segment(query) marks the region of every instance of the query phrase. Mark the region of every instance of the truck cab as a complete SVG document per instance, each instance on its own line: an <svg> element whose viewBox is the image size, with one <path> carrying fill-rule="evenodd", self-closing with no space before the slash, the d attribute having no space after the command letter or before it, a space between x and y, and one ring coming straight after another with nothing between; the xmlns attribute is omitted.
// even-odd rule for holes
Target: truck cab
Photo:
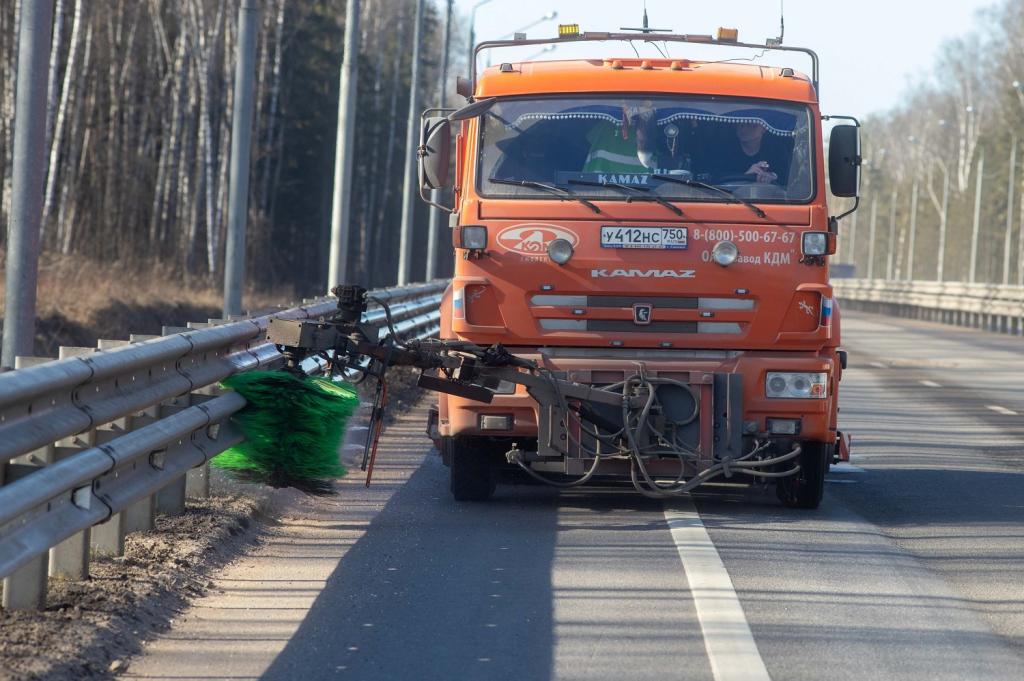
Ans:
<svg viewBox="0 0 1024 681"><path fill-rule="evenodd" d="M817 507L826 469L838 455L837 402L845 357L840 348L839 312L829 282L828 257L835 252L837 218L829 218L824 149L816 80L789 68L739 62L622 58L498 64L474 79L464 111L424 119L421 176L424 190L450 185L455 192L450 221L455 258L454 277L442 303L442 337L486 345L499 344L566 380L605 388L626 383L632 375L657 376L663 427L651 441L668 438L700 455L693 461L659 456L656 443L647 450L646 467L654 481L692 477L727 451L773 456L800 449L796 474L736 476L745 483L774 485L786 506ZM563 485L600 466L597 478L636 479L635 464L611 451L599 432L548 425L524 386L496 385L489 403L441 393L431 430L451 471L451 489L458 499L484 499L494 491L511 449L526 452L535 477ZM856 125L835 127L830 158L833 193L855 198L859 147ZM439 150L450 130L455 143L454 178L448 183Z"/></svg>

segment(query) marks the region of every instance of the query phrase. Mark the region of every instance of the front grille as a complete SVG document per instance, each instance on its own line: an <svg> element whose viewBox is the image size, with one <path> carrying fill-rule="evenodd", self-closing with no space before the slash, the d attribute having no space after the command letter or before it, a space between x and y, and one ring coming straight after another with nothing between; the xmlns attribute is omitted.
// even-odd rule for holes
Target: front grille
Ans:
<svg viewBox="0 0 1024 681"><path fill-rule="evenodd" d="M549 331L611 332L620 333L697 334L741 334L745 326L752 318L756 304L753 298L728 297L668 296L647 295L553 294L534 294L529 300L541 330ZM648 324L638 324L633 320L634 305L651 305L654 319ZM658 319L659 314L671 310L670 316L692 317L690 319ZM728 321L710 321L722 312Z"/></svg>

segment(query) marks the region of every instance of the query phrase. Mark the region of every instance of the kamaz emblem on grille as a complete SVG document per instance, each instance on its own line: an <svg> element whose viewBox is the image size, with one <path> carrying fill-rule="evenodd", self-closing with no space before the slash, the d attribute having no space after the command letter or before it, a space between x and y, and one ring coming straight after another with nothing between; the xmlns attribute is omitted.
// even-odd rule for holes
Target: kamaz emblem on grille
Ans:
<svg viewBox="0 0 1024 681"><path fill-rule="evenodd" d="M612 270L604 269L591 269L591 278L696 278L696 270L681 269L677 270L673 269L616 269Z"/></svg>
<svg viewBox="0 0 1024 681"><path fill-rule="evenodd" d="M651 323L651 321L653 306L648 303L638 303L633 305L633 315L635 324L640 325L647 325Z"/></svg>

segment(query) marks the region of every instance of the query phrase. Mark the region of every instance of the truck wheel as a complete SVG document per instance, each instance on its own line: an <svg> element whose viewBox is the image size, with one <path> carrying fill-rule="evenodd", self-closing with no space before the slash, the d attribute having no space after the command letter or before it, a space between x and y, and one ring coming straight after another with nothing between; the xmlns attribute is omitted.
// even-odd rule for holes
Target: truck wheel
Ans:
<svg viewBox="0 0 1024 681"><path fill-rule="evenodd" d="M821 442L801 442L802 451L799 460L801 470L796 475L779 479L776 486L777 496L784 506L792 508L814 509L819 507L823 495L825 475L831 455L831 447Z"/></svg>
<svg viewBox="0 0 1024 681"><path fill-rule="evenodd" d="M490 498L496 488L496 476L490 453L485 447L476 444L471 439L461 438L452 438L451 443L450 487L453 497L459 501L484 501Z"/></svg>

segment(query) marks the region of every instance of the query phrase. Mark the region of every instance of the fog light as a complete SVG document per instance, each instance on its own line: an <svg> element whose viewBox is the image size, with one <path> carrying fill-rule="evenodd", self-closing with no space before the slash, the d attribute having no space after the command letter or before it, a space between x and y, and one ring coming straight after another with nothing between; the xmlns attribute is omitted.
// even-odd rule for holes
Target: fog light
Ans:
<svg viewBox="0 0 1024 681"><path fill-rule="evenodd" d="M770 418L766 420L768 433L776 435L798 435L800 431L801 420L797 419L772 419Z"/></svg>
<svg viewBox="0 0 1024 681"><path fill-rule="evenodd" d="M715 263L721 266L727 266L732 264L738 258L738 248L732 241L719 241L712 249L712 257Z"/></svg>
<svg viewBox="0 0 1024 681"><path fill-rule="evenodd" d="M485 250L487 246L488 235L486 226L474 225L468 225L462 227L460 231L461 245L462 248L472 250Z"/></svg>
<svg viewBox="0 0 1024 681"><path fill-rule="evenodd" d="M571 258L573 254L573 249L572 245L567 239L557 238L548 243L547 250L549 256L556 264L563 265L567 263Z"/></svg>
<svg viewBox="0 0 1024 681"><path fill-rule="evenodd" d="M823 232L805 232L802 236L802 252L804 255L817 256L825 255L828 247L828 240L827 233Z"/></svg>
<svg viewBox="0 0 1024 681"><path fill-rule="evenodd" d="M511 430L514 418L510 415L479 415L479 430L504 431Z"/></svg>

